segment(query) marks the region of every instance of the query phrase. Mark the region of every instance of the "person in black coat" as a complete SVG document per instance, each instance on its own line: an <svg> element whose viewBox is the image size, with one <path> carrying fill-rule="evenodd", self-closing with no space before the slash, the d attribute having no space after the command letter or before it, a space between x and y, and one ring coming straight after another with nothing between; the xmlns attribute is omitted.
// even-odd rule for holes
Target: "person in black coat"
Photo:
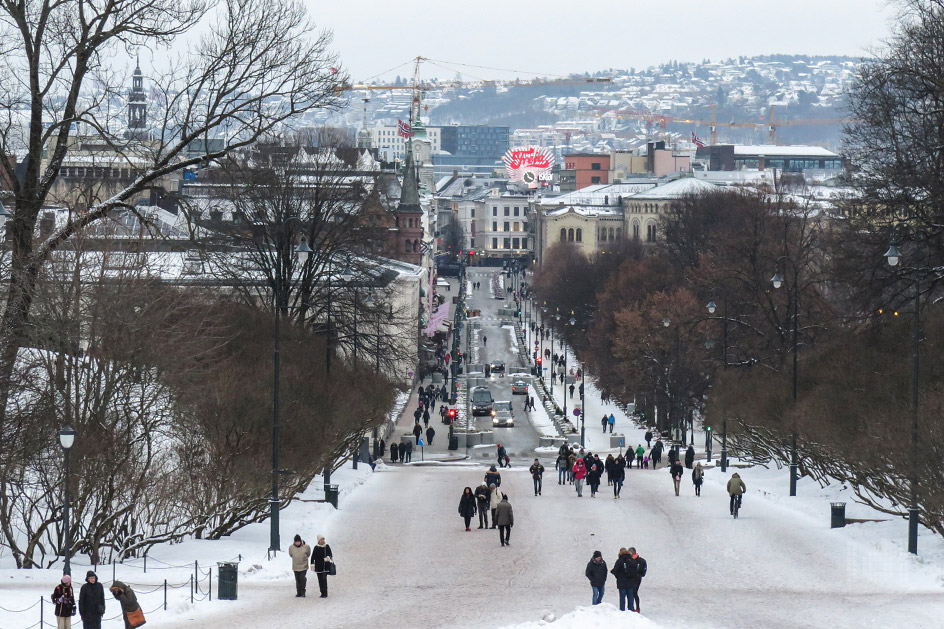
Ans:
<svg viewBox="0 0 944 629"><path fill-rule="evenodd" d="M652 434L651 430L647 430L644 436L645 439L647 443L647 448L651 447L651 442L650 444L653 435Z"/></svg>
<svg viewBox="0 0 944 629"><path fill-rule="evenodd" d="M615 460L612 471L612 476L614 495L614 499L619 499L620 497L621 490L625 477L625 470L623 457L621 455Z"/></svg>
<svg viewBox="0 0 944 629"><path fill-rule="evenodd" d="M679 496L681 478L684 472L684 468L680 461L676 460L670 467L670 475L672 476L676 496Z"/></svg>
<svg viewBox="0 0 944 629"><path fill-rule="evenodd" d="M488 517L490 506L490 492L487 484L484 481L474 492L477 502L477 510L479 517L479 529L489 528Z"/></svg>
<svg viewBox="0 0 944 629"><path fill-rule="evenodd" d="M52 596L52 601L55 605L54 610L54 614L57 618L66 618L70 619L67 626L71 626L71 617L75 611L76 603L71 582L71 576L66 574L61 577L61 581L54 589Z"/></svg>
<svg viewBox="0 0 944 629"><path fill-rule="evenodd" d="M664 446L661 439L657 439L656 443L652 447L650 453L650 459L653 464L653 469L657 469L658 464L661 460L662 453L664 448Z"/></svg>
<svg viewBox="0 0 944 629"><path fill-rule="evenodd" d="M585 571L585 575L590 582L593 592L592 605L596 605L602 603L607 575L607 567L600 551L594 551L592 558L588 564Z"/></svg>
<svg viewBox="0 0 944 629"><path fill-rule="evenodd" d="M397 445L398 453L398 458L400 462L405 462L406 456L406 444L402 441Z"/></svg>
<svg viewBox="0 0 944 629"><path fill-rule="evenodd" d="M321 598L327 598L328 594L327 584L328 564L333 562L333 555L330 546L326 544L325 537L319 534L317 544L312 548L311 563L312 569L317 575L319 586L321 593Z"/></svg>
<svg viewBox="0 0 944 629"><path fill-rule="evenodd" d="M627 603L630 611L634 611L634 588L638 578L638 566L626 548L621 548L618 557L610 571L615 576L619 595L619 606L621 611L626 611Z"/></svg>
<svg viewBox="0 0 944 629"><path fill-rule="evenodd" d="M80 590L78 605L78 611L82 620L84 629L100 629L103 616L105 612L105 600L104 589L102 585L98 580L96 573L90 570L87 574L85 581Z"/></svg>
<svg viewBox="0 0 944 629"><path fill-rule="evenodd" d="M433 440L435 433L435 429L431 426L426 429L427 445L433 446Z"/></svg>
<svg viewBox="0 0 944 629"><path fill-rule="evenodd" d="M477 511L476 506L476 499L470 487L465 487L461 496L458 509L459 515L463 518L465 525L465 530L470 531L471 530L470 526L471 520L475 515Z"/></svg>
<svg viewBox="0 0 944 629"><path fill-rule="evenodd" d="M603 463L599 460L598 456L594 456L588 468L587 477L587 483L591 490L591 497L594 497L599 487L603 471Z"/></svg>
<svg viewBox="0 0 944 629"><path fill-rule="evenodd" d="M689 445L686 451L685 456L685 467L692 470L695 456L695 451L692 445Z"/></svg>

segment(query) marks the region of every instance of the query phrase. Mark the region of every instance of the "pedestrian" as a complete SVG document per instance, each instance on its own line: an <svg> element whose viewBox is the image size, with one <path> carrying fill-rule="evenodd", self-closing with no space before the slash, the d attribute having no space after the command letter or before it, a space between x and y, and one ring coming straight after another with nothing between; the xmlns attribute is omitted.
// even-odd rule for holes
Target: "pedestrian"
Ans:
<svg viewBox="0 0 944 629"><path fill-rule="evenodd" d="M414 412L414 419L416 425L420 422L422 416L422 412L421 407L418 407Z"/></svg>
<svg viewBox="0 0 944 629"><path fill-rule="evenodd" d="M423 430L419 423L415 423L414 427L412 431L413 434L417 443L422 436Z"/></svg>
<svg viewBox="0 0 944 629"><path fill-rule="evenodd" d="M405 444L406 452L406 462L409 463L412 461L412 455L414 447L414 443L412 440L408 440Z"/></svg>
<svg viewBox="0 0 944 629"><path fill-rule="evenodd" d="M487 336L483 335L482 340L483 342L483 346L486 346L487 344ZM487 370L487 367L486 368Z"/></svg>
<svg viewBox="0 0 944 629"><path fill-rule="evenodd" d="M642 467L644 469L648 470L649 468L649 457L645 456L643 460Z"/></svg>
<svg viewBox="0 0 944 629"><path fill-rule="evenodd" d="M497 508L501 502L502 494L494 483L489 486L490 492L489 503L489 507L491 511L492 519L492 524L491 528L494 529L497 527Z"/></svg>
<svg viewBox="0 0 944 629"><path fill-rule="evenodd" d="M435 435L435 431L433 427L429 426L426 431L427 444L431 446L433 445L433 439Z"/></svg>
<svg viewBox="0 0 944 629"><path fill-rule="evenodd" d="M612 435L615 424L615 415L611 413L608 417L607 421L608 423L609 431Z"/></svg>
<svg viewBox="0 0 944 629"><path fill-rule="evenodd" d="M497 446L497 450L498 466L504 468L508 460L507 451L503 445L499 443Z"/></svg>
<svg viewBox="0 0 944 629"><path fill-rule="evenodd" d="M494 485L499 488L501 484L501 477L500 472L497 471L495 465L492 465L486 473L484 477L484 482L489 486Z"/></svg>
<svg viewBox="0 0 944 629"><path fill-rule="evenodd" d="M122 615L125 629L132 629L143 624L144 617L140 606L137 601L136 595L131 587L120 581L114 581L112 585L109 589L115 599L119 601L122 611ZM131 615L137 616L137 622L132 622Z"/></svg>
<svg viewBox="0 0 944 629"><path fill-rule="evenodd" d="M593 555L586 568L585 574L590 582L592 590L592 605L597 605L601 603L604 595L605 584L607 577L607 567L600 551L596 550Z"/></svg>
<svg viewBox="0 0 944 629"><path fill-rule="evenodd" d="M591 497L594 498L598 490L603 472L603 465L596 454L588 467L587 476L587 482L591 491Z"/></svg>
<svg viewBox="0 0 944 629"><path fill-rule="evenodd" d="M535 494L535 496L541 495L543 474L545 470L544 466L539 462L538 458L534 458L534 463L530 466L529 471L532 476Z"/></svg>
<svg viewBox="0 0 944 629"><path fill-rule="evenodd" d="M54 614L56 617L58 629L71 629L71 619L76 611L76 603L71 582L71 576L66 574L61 577L60 583L54 589L52 596L52 601L55 605L54 610Z"/></svg>
<svg viewBox="0 0 944 629"><path fill-rule="evenodd" d="M500 502L496 510L494 519L497 519L501 545L503 546L510 545L510 532L514 522L513 510L507 496L503 494Z"/></svg>
<svg viewBox="0 0 944 629"><path fill-rule="evenodd" d="M562 386L564 383L564 381L565 377L563 372L559 373L559 381Z"/></svg>
<svg viewBox="0 0 944 629"><path fill-rule="evenodd" d="M621 611L626 611L627 605L630 611L636 611L634 608L635 586L639 578L638 573L638 564L632 557L628 549L621 548L614 566L609 572L615 576L619 595L619 605Z"/></svg>
<svg viewBox="0 0 944 629"><path fill-rule="evenodd" d="M582 498L582 493L584 481L587 475L586 465L583 459L576 457L572 468L573 470L574 480L577 496Z"/></svg>
<svg viewBox="0 0 944 629"><path fill-rule="evenodd" d="M614 499L619 499L620 497L621 490L625 477L625 468L623 456L619 455L615 460L612 473L612 480L614 492Z"/></svg>
<svg viewBox="0 0 944 629"><path fill-rule="evenodd" d="M558 484L562 485L566 482L567 478L568 461L566 455L560 452L555 462L555 468L558 472Z"/></svg>
<svg viewBox="0 0 944 629"><path fill-rule="evenodd" d="M477 511L476 506L476 499L470 487L466 486L464 489L460 501L458 510L460 515L464 520L466 532L471 531L470 524Z"/></svg>
<svg viewBox="0 0 944 629"><path fill-rule="evenodd" d="M318 580L320 592L320 598L328 598L327 578L333 561L333 554L330 545L327 545L324 535L318 535L316 544L312 551L311 560L311 569L316 573Z"/></svg>
<svg viewBox="0 0 944 629"><path fill-rule="evenodd" d="M390 457L391 463L395 463L399 461L399 454L400 450L397 443L392 443L390 447Z"/></svg>
<svg viewBox="0 0 944 629"><path fill-rule="evenodd" d="M670 466L675 464L679 459L678 453L677 446L674 445L669 448L668 454L668 460Z"/></svg>
<svg viewBox="0 0 944 629"><path fill-rule="evenodd" d="M533 396L529 396L529 402L531 410L534 411L535 409L535 401Z"/></svg>
<svg viewBox="0 0 944 629"><path fill-rule="evenodd" d="M730 514L733 516L735 500L741 499L746 490L746 485L736 471L729 480L727 484L727 489L730 499Z"/></svg>
<svg viewBox="0 0 944 629"><path fill-rule="evenodd" d="M643 462L648 463L648 460L644 461L645 455L645 449L639 443L635 452L637 460L637 468L643 468ZM646 465L646 469L648 469L648 465Z"/></svg>
<svg viewBox="0 0 944 629"><path fill-rule="evenodd" d="M308 560L311 554L311 549L309 545L303 541L300 535L296 533L293 544L288 548L288 553L292 561L292 568L294 573L296 586L296 597L305 597L306 595Z"/></svg>
<svg viewBox="0 0 944 629"><path fill-rule="evenodd" d="M78 605L78 611L83 624L83 629L100 629L103 616L105 612L105 602L104 589L93 570L88 570L85 581L80 590Z"/></svg>
<svg viewBox="0 0 944 629"><path fill-rule="evenodd" d="M427 427L429 426L430 416L429 410L428 407L426 409L425 407L422 416L424 425Z"/></svg>
<svg viewBox="0 0 944 629"><path fill-rule="evenodd" d="M615 460L612 454L608 454L604 462L604 470L606 474L607 480L607 485L612 485L612 470Z"/></svg>
<svg viewBox="0 0 944 629"><path fill-rule="evenodd" d="M573 467L575 462L577 458L576 455L572 449L568 449L568 465L567 469L568 473L568 481L570 484L574 484L574 478Z"/></svg>
<svg viewBox="0 0 944 629"><path fill-rule="evenodd" d="M676 460L670 467L670 474L673 480L675 495L679 496L681 478L684 471L684 469L680 461Z"/></svg>
<svg viewBox="0 0 944 629"><path fill-rule="evenodd" d="M693 445L690 444L687 449L685 455L685 468L692 469L695 456L695 451Z"/></svg>
<svg viewBox="0 0 944 629"><path fill-rule="evenodd" d="M662 452L664 447L661 439L657 439L656 443L652 447L650 451L650 460L653 466L653 469L657 469L657 467L661 459Z"/></svg>
<svg viewBox="0 0 944 629"><path fill-rule="evenodd" d="M639 555L634 547L630 547L628 550L630 557L635 561L637 569L636 572L636 576L633 582L633 596L635 604L634 611L639 612L641 611L640 606L639 591L642 578L646 576L647 570L647 563L645 559L639 556Z"/></svg>
<svg viewBox="0 0 944 629"><path fill-rule="evenodd" d="M447 409L445 405L441 405L440 408L441 423L447 423Z"/></svg>
<svg viewBox="0 0 944 629"><path fill-rule="evenodd" d="M569 385L569 393L571 398L575 397L574 396L575 386L573 383Z"/></svg>
<svg viewBox="0 0 944 629"><path fill-rule="evenodd" d="M490 492L487 484L483 481L475 491L475 495L477 502L477 510L479 518L479 529L489 528L488 515L490 508L489 500L490 496Z"/></svg>
<svg viewBox="0 0 944 629"><path fill-rule="evenodd" d="M604 413L604 414L601 421L602 428L602 432L606 432L608 424L609 418L608 420L608 415Z"/></svg>
<svg viewBox="0 0 944 629"><path fill-rule="evenodd" d="M651 430L647 430L644 436L645 439L647 443L647 448L651 447L651 442L650 444L653 435L652 434Z"/></svg>
<svg viewBox="0 0 944 629"><path fill-rule="evenodd" d="M703 467L700 462L695 465L692 474L692 480L695 490L695 495L700 497L700 490L703 483L704 475Z"/></svg>

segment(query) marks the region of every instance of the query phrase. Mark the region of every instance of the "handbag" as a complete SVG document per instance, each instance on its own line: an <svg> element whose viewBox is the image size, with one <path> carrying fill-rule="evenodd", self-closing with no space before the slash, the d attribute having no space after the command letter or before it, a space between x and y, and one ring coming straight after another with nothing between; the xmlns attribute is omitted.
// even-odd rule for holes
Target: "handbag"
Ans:
<svg viewBox="0 0 944 629"><path fill-rule="evenodd" d="M135 610L130 612L126 612L126 617L128 622L131 627L136 628L144 625L146 622L142 609L139 607Z"/></svg>
<svg viewBox="0 0 944 629"><path fill-rule="evenodd" d="M336 566L334 562L332 561L331 561L327 563L327 574L331 576L335 576L337 574L336 570Z"/></svg>

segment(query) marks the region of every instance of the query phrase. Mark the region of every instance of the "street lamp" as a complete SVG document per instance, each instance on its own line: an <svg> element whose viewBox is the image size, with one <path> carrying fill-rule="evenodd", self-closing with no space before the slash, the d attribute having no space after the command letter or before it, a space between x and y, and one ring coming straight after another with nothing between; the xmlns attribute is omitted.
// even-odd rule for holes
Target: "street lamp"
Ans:
<svg viewBox="0 0 944 629"><path fill-rule="evenodd" d="M723 336L722 341L723 369L727 369L728 364L727 357L727 303L725 297L724 302L724 309L722 315L722 326ZM721 459L721 471L726 473L727 465L726 428L726 413L722 410L722 436ZM707 305L708 314L715 314L717 307L713 299Z"/></svg>
<svg viewBox="0 0 944 629"><path fill-rule="evenodd" d="M60 444L64 451L65 481L65 495L63 517L64 548L63 549L64 558L63 575L71 575L71 566L70 561L72 540L71 539L70 516L71 503L70 472L70 452L75 440L75 430L70 426L66 426L59 430L59 438Z"/></svg>
<svg viewBox="0 0 944 629"><path fill-rule="evenodd" d="M285 300L282 268L278 267L275 270L275 293L273 301L275 318L274 349L273 356L273 412L272 435L272 469L270 507L270 550L276 552L280 550L279 521L280 504L279 491L279 467L280 421L279 394L280 390L280 323L283 309L288 307ZM307 263L312 251L303 236L299 245L295 247L296 258L303 265ZM276 245L281 249L281 236L285 225L292 220L300 220L296 217L290 217L279 225L279 240Z"/></svg>
<svg viewBox="0 0 944 629"><path fill-rule="evenodd" d="M918 490L918 472L919 388L920 366L920 305L921 281L924 270L918 270L914 275L913 352L912 428L911 470L910 487L910 493L911 505L909 509L908 549L910 553L917 554L918 529L919 521ZM889 265L893 267L897 266L902 256L894 241L885 254Z"/></svg>
<svg viewBox="0 0 944 629"><path fill-rule="evenodd" d="M793 414L793 426L790 469L790 496L795 497L797 493L798 465L797 436L797 411L796 406L798 394L798 312L799 290L799 269L791 259L782 255L777 261L778 268L782 261L787 260L793 268L793 290L788 292L788 298L793 307L792 326L792 339L793 367L792 371L793 383L792 393L794 405ZM775 289L779 289L785 282L778 269L771 278L771 283Z"/></svg>

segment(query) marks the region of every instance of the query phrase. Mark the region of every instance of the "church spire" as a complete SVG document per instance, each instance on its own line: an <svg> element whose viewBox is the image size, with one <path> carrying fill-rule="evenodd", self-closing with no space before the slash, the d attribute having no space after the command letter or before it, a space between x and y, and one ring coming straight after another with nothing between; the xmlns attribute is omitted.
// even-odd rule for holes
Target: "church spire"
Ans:
<svg viewBox="0 0 944 629"><path fill-rule="evenodd" d="M146 111L147 107L145 94L143 86L143 75L140 67L139 56L136 59L136 67L132 76L132 87L128 101L128 125L129 136L134 137L140 137L143 133L146 127Z"/></svg>
<svg viewBox="0 0 944 629"><path fill-rule="evenodd" d="M420 205L416 169L414 164L412 151L408 151L406 158L405 168L403 181L398 209L398 213L422 213L422 209Z"/></svg>

